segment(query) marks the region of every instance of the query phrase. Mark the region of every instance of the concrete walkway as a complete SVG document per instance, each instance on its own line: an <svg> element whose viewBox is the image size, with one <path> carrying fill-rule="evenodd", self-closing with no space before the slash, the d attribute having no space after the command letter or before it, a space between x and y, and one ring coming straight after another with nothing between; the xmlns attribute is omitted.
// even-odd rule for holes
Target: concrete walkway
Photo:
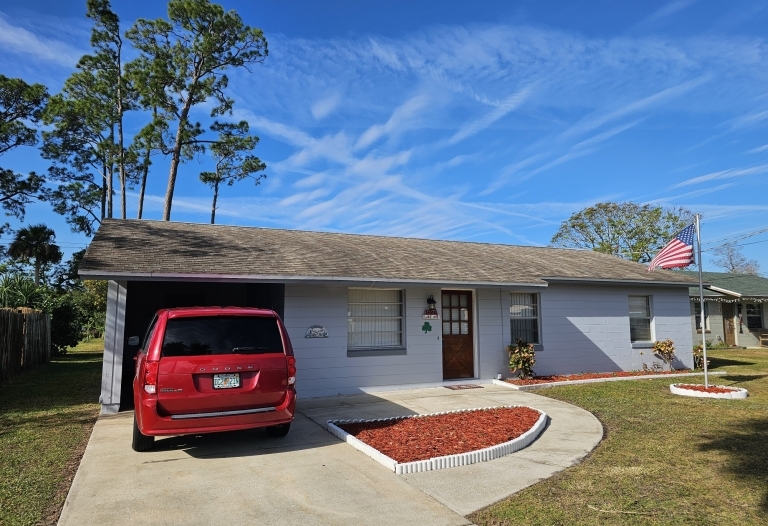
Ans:
<svg viewBox="0 0 768 526"><path fill-rule="evenodd" d="M485 384L483 388L458 392L440 388L300 400L299 413L287 438L268 438L261 430L157 439L154 451L139 454L131 451L132 412L99 418L61 514L60 525L100 524L135 524L139 525L212 524L396 524L453 525L470 524L462 517L578 462L602 439L602 427L594 415L573 406L533 394ZM398 476L328 433L321 427L332 418L374 418L497 405L525 404L543 410L552 418L549 426L536 442L521 452L489 462L445 470Z"/></svg>
<svg viewBox="0 0 768 526"><path fill-rule="evenodd" d="M301 408L302 413L323 425L329 419L380 418L384 417L503 405L525 405L544 411L550 418L549 425L536 441L528 447L514 454L487 462L447 469L405 475L401 477L461 515L467 515L502 499L577 463L599 443L603 434L602 425L594 415L576 406L542 396L484 383L481 389L454 391L443 388L383 392L375 395L362 395L308 400L303 402ZM396 412L397 406L408 410ZM360 453L369 463L376 463Z"/></svg>

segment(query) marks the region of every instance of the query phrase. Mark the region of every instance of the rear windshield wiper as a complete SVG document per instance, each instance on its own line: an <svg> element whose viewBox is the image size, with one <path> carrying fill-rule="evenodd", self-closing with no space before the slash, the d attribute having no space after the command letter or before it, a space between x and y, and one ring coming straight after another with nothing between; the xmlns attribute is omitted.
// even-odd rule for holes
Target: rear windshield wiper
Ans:
<svg viewBox="0 0 768 526"><path fill-rule="evenodd" d="M235 347L232 349L232 353L247 352L252 352L258 350L270 350L270 347L265 347L261 346L257 347L249 346L245 346L243 347Z"/></svg>

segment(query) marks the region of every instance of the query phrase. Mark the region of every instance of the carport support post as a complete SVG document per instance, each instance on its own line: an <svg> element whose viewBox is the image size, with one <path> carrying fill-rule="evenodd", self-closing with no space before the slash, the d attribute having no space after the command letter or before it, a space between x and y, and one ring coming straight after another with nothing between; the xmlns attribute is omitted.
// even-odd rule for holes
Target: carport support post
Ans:
<svg viewBox="0 0 768 526"><path fill-rule="evenodd" d="M109 281L108 287L104 342L104 352L100 400L101 406L101 414L110 414L119 412L121 392L122 370L126 305L127 281Z"/></svg>
<svg viewBox="0 0 768 526"><path fill-rule="evenodd" d="M700 214L695 214L695 222L697 238L698 264L700 298L700 321L702 337L703 367L704 372L705 388L709 388L708 375L708 371L705 332L706 334L705 319L705 309L703 293L702 261L701 250Z"/></svg>

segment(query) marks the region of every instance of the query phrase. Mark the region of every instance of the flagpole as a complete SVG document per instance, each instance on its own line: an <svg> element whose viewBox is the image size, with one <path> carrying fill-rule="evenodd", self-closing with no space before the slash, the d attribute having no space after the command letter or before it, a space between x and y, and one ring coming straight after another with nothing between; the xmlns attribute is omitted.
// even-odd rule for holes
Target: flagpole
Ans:
<svg viewBox="0 0 768 526"><path fill-rule="evenodd" d="M709 388L708 377L708 371L706 345L706 322L703 289L702 262L701 249L700 215L698 212L695 216L695 223L697 238L698 268L700 297L700 323L702 338L703 366L704 372L705 388Z"/></svg>

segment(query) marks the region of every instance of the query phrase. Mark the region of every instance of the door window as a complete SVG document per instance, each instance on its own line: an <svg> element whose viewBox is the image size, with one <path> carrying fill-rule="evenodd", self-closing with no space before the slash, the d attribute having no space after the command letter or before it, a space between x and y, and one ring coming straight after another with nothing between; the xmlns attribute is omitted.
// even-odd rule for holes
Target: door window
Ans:
<svg viewBox="0 0 768 526"><path fill-rule="evenodd" d="M446 293L442 295L442 313L443 317L442 330L443 335L469 335L470 313L469 294L455 293Z"/></svg>

